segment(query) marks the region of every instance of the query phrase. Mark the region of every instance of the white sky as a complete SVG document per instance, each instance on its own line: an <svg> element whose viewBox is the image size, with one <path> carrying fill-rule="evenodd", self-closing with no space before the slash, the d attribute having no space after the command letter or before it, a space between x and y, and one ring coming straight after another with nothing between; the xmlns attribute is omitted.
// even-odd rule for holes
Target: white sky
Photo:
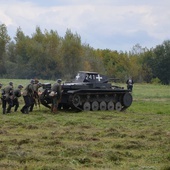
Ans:
<svg viewBox="0 0 170 170"><path fill-rule="evenodd" d="M36 27L39 26L44 33L44 29L50 30L54 30L58 32L59 36L63 37L67 29L71 29L72 33L76 33L80 35L82 42L87 44L96 49L108 49L122 51L130 51L134 45L139 44L143 47L151 48L163 43L164 40L170 39L170 24L169 20L170 16L170 0L0 0L0 24L4 24L7 26L8 32L11 38L14 38L16 33L17 28L21 27L22 31L27 35L31 36L35 31Z"/></svg>

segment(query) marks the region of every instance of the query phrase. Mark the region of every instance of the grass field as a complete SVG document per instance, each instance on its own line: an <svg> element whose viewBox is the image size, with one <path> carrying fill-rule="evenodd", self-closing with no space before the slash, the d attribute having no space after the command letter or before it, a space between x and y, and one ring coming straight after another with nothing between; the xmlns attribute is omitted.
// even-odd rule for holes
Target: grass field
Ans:
<svg viewBox="0 0 170 170"><path fill-rule="evenodd" d="M77 113L71 112L64 112L60 111L59 114L52 114L46 107L35 108L33 112L28 115L21 114L20 112L4 115L0 114L0 169L3 170L78 170L114 170L170 170L170 86L143 84L135 84L133 94L134 101L130 108L129 108L124 112L111 112L107 111L89 112L81 112ZM20 84L21 81L16 80L15 84ZM23 102L21 97L21 106ZM25 80L21 83L24 84Z"/></svg>

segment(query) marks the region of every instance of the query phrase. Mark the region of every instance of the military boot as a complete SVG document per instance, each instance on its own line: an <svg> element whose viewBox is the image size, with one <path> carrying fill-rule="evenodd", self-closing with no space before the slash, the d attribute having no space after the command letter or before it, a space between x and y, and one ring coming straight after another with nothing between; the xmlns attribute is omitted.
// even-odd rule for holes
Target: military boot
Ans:
<svg viewBox="0 0 170 170"><path fill-rule="evenodd" d="M18 109L18 107L15 107L14 111L15 113Z"/></svg>
<svg viewBox="0 0 170 170"><path fill-rule="evenodd" d="M24 111L25 114L29 114L29 109L27 107Z"/></svg>
<svg viewBox="0 0 170 170"><path fill-rule="evenodd" d="M6 108L3 108L3 114L6 114Z"/></svg>
<svg viewBox="0 0 170 170"><path fill-rule="evenodd" d="M8 106L7 111L7 113L11 113L11 106Z"/></svg>
<svg viewBox="0 0 170 170"><path fill-rule="evenodd" d="M31 105L29 111L30 112L34 111L33 110L34 105Z"/></svg>

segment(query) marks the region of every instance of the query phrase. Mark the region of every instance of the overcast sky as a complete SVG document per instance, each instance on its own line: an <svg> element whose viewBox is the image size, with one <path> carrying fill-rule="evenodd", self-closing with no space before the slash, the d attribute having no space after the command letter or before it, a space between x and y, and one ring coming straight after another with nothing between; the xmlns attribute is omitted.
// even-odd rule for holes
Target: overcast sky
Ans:
<svg viewBox="0 0 170 170"><path fill-rule="evenodd" d="M58 32L59 36L63 37L67 29L71 29L72 33L76 33L80 35L82 42L87 44L96 49L108 49L121 51L130 51L135 44L139 44L143 47L151 48L163 43L164 40L170 39L170 0L0 0L0 24L4 24L7 26L8 32L11 38L15 37L17 28L21 27L22 31L27 35L31 36L35 31L36 27L39 26L44 33L45 28L50 31L51 29Z"/></svg>

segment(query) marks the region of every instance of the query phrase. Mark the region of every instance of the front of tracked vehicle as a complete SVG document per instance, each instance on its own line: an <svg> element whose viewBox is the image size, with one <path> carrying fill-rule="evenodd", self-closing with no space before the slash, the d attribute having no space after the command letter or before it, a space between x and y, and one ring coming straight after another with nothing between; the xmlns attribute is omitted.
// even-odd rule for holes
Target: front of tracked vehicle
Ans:
<svg viewBox="0 0 170 170"><path fill-rule="evenodd" d="M67 82L62 85L62 99L60 105L65 109L75 109L81 111L85 111L110 110L110 111L114 110L121 111L127 109L132 103L132 96L130 92L122 87L114 86L108 81L110 80L107 76L96 73L98 72L79 71L74 80L70 82Z"/></svg>

